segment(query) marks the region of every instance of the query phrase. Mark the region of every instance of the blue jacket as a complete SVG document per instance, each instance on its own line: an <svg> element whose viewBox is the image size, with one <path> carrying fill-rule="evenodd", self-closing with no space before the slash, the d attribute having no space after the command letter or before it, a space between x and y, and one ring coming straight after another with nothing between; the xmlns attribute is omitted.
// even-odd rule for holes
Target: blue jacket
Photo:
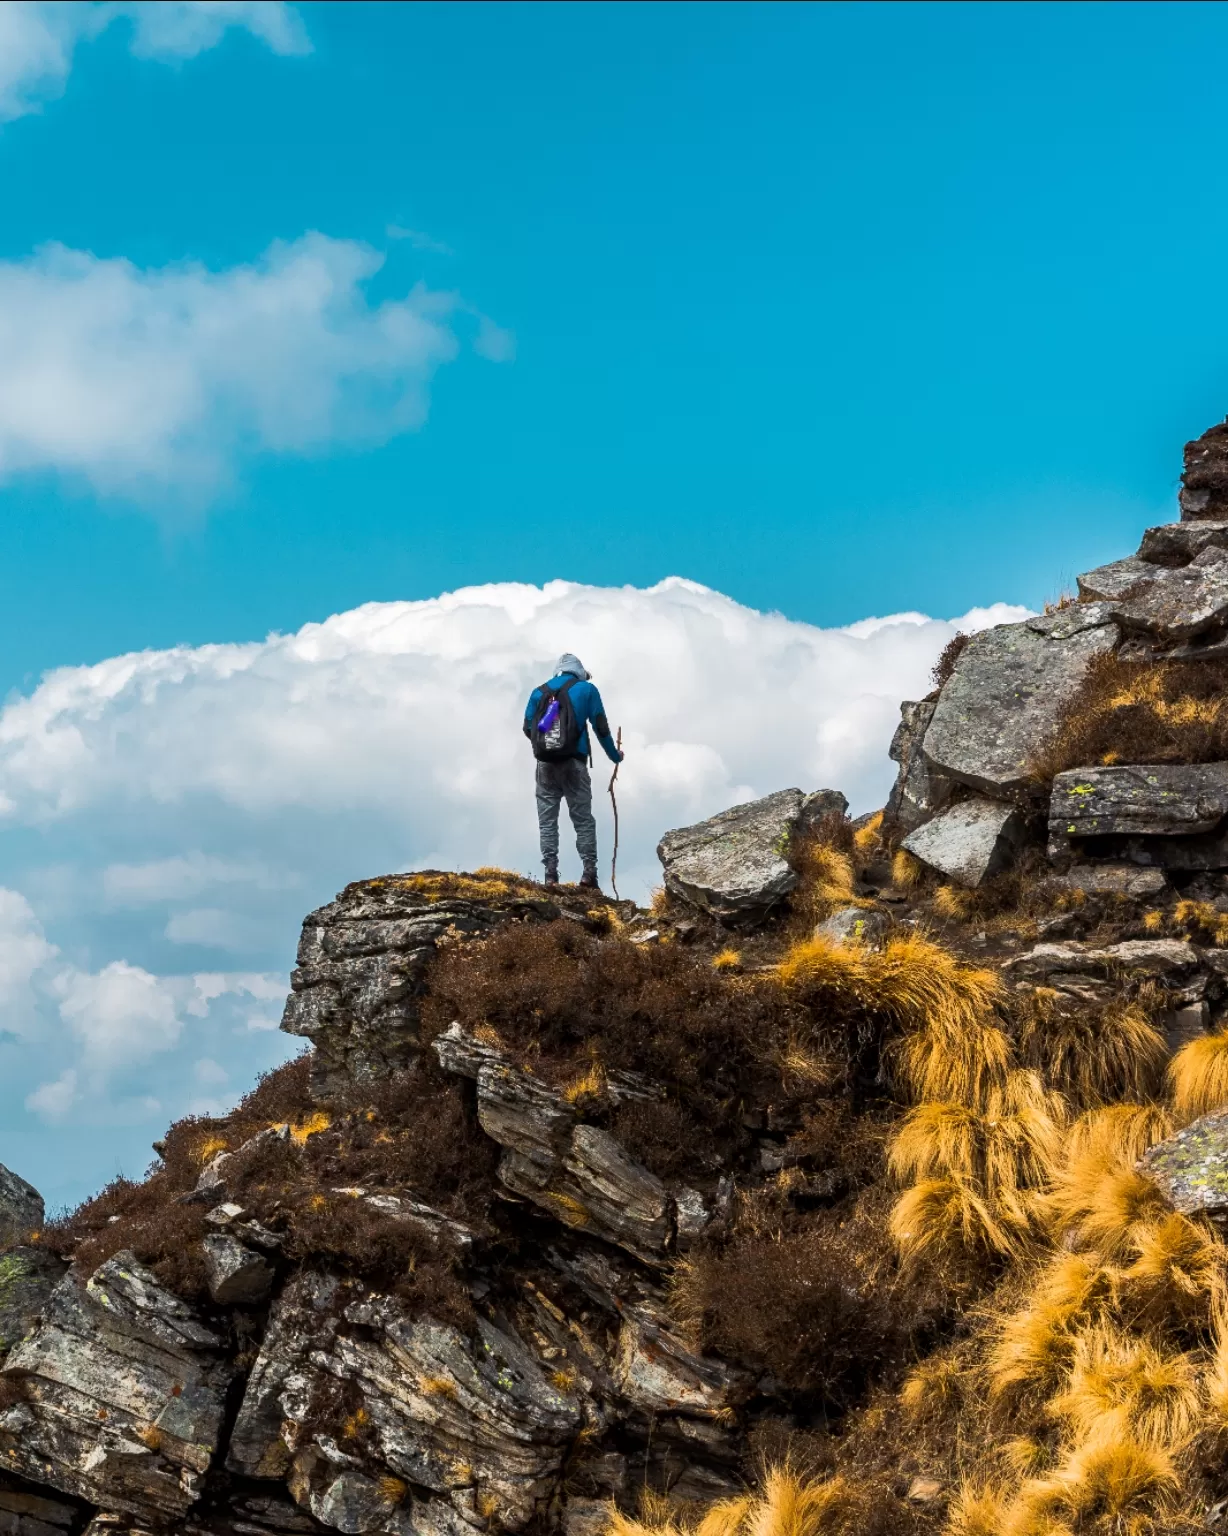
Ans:
<svg viewBox="0 0 1228 1536"><path fill-rule="evenodd" d="M608 758L615 763L620 762L620 756L610 732L609 725L598 689L591 681L577 680L567 693L581 731L577 759L586 761L590 752L587 726L591 723L595 734ZM523 727L526 737L530 737L532 720L542 696L542 686L533 690L526 707ZM564 673L551 678L546 686L556 690L574 674Z"/></svg>

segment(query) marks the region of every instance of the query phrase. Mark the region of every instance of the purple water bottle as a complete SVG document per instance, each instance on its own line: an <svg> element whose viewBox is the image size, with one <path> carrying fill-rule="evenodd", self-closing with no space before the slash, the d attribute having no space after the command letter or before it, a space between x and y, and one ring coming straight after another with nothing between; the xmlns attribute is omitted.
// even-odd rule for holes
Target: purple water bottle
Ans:
<svg viewBox="0 0 1228 1536"><path fill-rule="evenodd" d="M557 720L559 713L559 702L556 697L549 704L538 725L539 732L544 734L549 732Z"/></svg>

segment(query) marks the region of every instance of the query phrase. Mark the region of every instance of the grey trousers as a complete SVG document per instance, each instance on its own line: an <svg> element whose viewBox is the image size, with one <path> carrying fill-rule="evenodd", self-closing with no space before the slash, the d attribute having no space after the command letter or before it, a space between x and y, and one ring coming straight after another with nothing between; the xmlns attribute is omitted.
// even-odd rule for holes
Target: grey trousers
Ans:
<svg viewBox="0 0 1228 1536"><path fill-rule="evenodd" d="M592 811L592 790L588 766L578 758L559 763L537 762L536 767L536 794L542 861L548 872L557 871L559 851L559 822L560 802L565 799L576 836L576 845L585 872L596 873L598 857L596 821Z"/></svg>

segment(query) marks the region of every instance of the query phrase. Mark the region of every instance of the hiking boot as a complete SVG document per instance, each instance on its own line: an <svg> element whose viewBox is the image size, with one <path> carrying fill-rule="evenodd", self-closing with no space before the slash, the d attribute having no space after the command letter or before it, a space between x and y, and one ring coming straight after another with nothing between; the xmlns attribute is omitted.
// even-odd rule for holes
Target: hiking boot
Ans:
<svg viewBox="0 0 1228 1536"><path fill-rule="evenodd" d="M579 882L580 888L584 889L599 890L599 881L597 871L586 869L583 873Z"/></svg>
<svg viewBox="0 0 1228 1536"><path fill-rule="evenodd" d="M558 866L545 865L543 884L549 888L559 886Z"/></svg>

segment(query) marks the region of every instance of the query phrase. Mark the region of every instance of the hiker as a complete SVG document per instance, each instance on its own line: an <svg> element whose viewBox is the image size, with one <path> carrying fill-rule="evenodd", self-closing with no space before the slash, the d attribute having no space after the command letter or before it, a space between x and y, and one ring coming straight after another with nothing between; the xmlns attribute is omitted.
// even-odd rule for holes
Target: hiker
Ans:
<svg viewBox="0 0 1228 1536"><path fill-rule="evenodd" d="M580 886L598 889L596 821L591 807L592 793L588 763L591 756L588 733L590 723L608 758L617 765L625 756L614 744L600 695L578 657L568 653L559 657L552 678L532 691L525 712L523 728L536 756L536 795L545 885L558 885L559 814L561 800L566 800L583 868Z"/></svg>

